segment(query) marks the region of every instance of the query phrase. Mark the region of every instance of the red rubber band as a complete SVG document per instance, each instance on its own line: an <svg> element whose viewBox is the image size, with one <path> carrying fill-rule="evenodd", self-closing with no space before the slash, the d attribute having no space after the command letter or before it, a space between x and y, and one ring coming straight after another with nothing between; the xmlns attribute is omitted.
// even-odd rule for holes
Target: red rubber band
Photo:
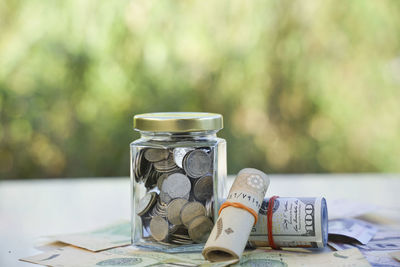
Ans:
<svg viewBox="0 0 400 267"><path fill-rule="evenodd" d="M239 208L243 209L247 211L253 215L255 220L254 225L257 223L258 217L258 213L256 212L252 209L240 203L236 202L232 202L226 201L226 202L222 204L219 210L218 216L224 208L231 206L238 208Z"/></svg>
<svg viewBox="0 0 400 267"><path fill-rule="evenodd" d="M279 196L272 196L269 200L268 204L267 213L268 234L268 240L271 248L274 249L280 249L279 247L275 245L273 238L272 231L272 224L273 210L275 199L279 198Z"/></svg>

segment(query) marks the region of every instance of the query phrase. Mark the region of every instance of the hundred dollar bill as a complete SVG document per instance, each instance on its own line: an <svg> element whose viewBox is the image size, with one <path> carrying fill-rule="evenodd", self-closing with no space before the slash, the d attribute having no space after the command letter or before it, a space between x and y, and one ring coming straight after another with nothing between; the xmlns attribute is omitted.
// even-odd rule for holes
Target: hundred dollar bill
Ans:
<svg viewBox="0 0 400 267"><path fill-rule="evenodd" d="M295 267L299 266L316 267L324 266L325 267L346 267L350 266L355 267L369 267L371 266L357 248L340 251L325 253L312 253L308 252L304 253L283 251L271 251L266 252L262 250L257 250L250 252L244 253L239 263L231 266L242 266L249 267L258 266Z"/></svg>
<svg viewBox="0 0 400 267"><path fill-rule="evenodd" d="M228 266L237 262L237 260L230 260L222 262L214 262L212 263L204 259L201 253L197 252L196 253L183 251L183 252L174 254L148 251L137 250L137 248L131 246L127 247L115 248L107 251L111 252L110 253L127 256L127 255L132 256L139 256L152 257L158 260L163 263L167 262L176 266L181 266L180 264L186 264L182 266L184 266L191 264L194 266L200 266L204 267L208 266L211 267Z"/></svg>
<svg viewBox="0 0 400 267"><path fill-rule="evenodd" d="M107 249L131 244L131 226L129 221L120 221L113 224L100 229L88 232L60 235L52 236L52 238L58 241L93 251L99 251Z"/></svg>
<svg viewBox="0 0 400 267"><path fill-rule="evenodd" d="M269 184L269 179L266 174L256 169L246 168L239 172L229 192L227 200L223 205L226 205L222 210L218 219L215 224L203 250L203 255L207 260L214 261L221 261L240 258L246 245L251 229L261 205ZM232 205L227 205L229 202Z"/></svg>
<svg viewBox="0 0 400 267"><path fill-rule="evenodd" d="M159 262L151 258L144 258L146 257L139 258L127 256L120 255L116 255L106 251L100 252L95 253L90 251L70 246L65 247L56 249L52 251L47 251L43 253L33 256L20 259L22 261L43 265L48 266L94 266L125 265L132 265L137 264L137 266L145 266L157 263Z"/></svg>
<svg viewBox="0 0 400 267"><path fill-rule="evenodd" d="M189 267L201 266L204 267L219 267L228 266L235 261L230 261L215 263L211 263L204 260L200 253L194 254L173 255L165 253L153 252L145 252L129 248L122 248L112 249L105 251L97 252L93 252L70 246L68 246L51 251L48 251L35 256L19 259L22 261L34 263L49 266L55 266L59 267L70 266L79 266L83 267L94 266L133 266L137 267L152 266L166 266Z"/></svg>
<svg viewBox="0 0 400 267"><path fill-rule="evenodd" d="M155 252L144 252L131 247L116 248L100 252L93 252L71 246L60 248L51 251L47 251L38 255L21 259L23 261L42 265L62 267L67 266L133 266L137 267L148 266L164 266L187 267L219 267L230 266L238 261L237 259L223 262L209 262L203 259L201 253L191 253L171 254ZM290 266L312 266L339 267L343 266L365 267L370 266L365 259L356 248L346 250L328 253L312 253L308 252L304 253L283 251L259 250L245 252L239 263L232 266L281 266L285 267Z"/></svg>
<svg viewBox="0 0 400 267"><path fill-rule="evenodd" d="M353 248L358 248L371 264L375 266L399 266L399 263L388 254L391 252L400 250L400 232L398 228L393 229L385 226L380 226L378 230L374 237L368 243L364 245L356 241L346 243L335 241L331 241L327 244L338 251Z"/></svg>
<svg viewBox="0 0 400 267"><path fill-rule="evenodd" d="M323 197L314 198L298 197L300 198L288 197L280 197L274 200L274 206L272 212L272 234L275 245L279 247L305 247L320 248L326 246L328 237L328 217L326 201ZM263 202L258 217L258 222L252 229L249 239L249 245L255 247L262 247L270 246L268 235L268 227L267 210L269 198L265 198Z"/></svg>
<svg viewBox="0 0 400 267"><path fill-rule="evenodd" d="M299 266L305 267L303 266L345 267L349 266L358 267L366 267L370 265L360 252L358 249L350 249L337 252L326 252L328 253L310 252L309 250L283 251L279 251L267 249L258 249L256 250L244 252L239 263L238 260L234 260L222 262L215 262L211 263L205 260L200 253L185 253L173 254L174 258L178 259L184 262L195 264L197 266L227 266L262 267ZM167 254L163 253L143 253L139 251L135 251L132 247L124 247L108 250L112 253L122 255L139 256L137 255L151 256L160 260L160 262L166 262L165 257L171 257ZM171 266L178 266L178 262L172 263L170 259ZM162 265L166 267L170 265ZM229 264L238 263L234 265Z"/></svg>
<svg viewBox="0 0 400 267"><path fill-rule="evenodd" d="M129 245L131 244L131 235L130 237L131 224L129 221L121 220L105 227L87 232L69 234L52 236L50 241L58 242L62 245L68 244L87 249L95 252L117 247ZM178 245L148 241L146 242L136 242L135 246L139 247L144 250L149 250L168 253L191 252L201 252L205 244L198 244ZM43 248L49 247L49 241L47 238L45 243L43 241Z"/></svg>
<svg viewBox="0 0 400 267"><path fill-rule="evenodd" d="M377 231L377 227L374 225L365 221L351 218L342 218L344 219L329 220L329 240L344 241L348 240L345 238L351 238L356 240L365 245L373 238Z"/></svg>

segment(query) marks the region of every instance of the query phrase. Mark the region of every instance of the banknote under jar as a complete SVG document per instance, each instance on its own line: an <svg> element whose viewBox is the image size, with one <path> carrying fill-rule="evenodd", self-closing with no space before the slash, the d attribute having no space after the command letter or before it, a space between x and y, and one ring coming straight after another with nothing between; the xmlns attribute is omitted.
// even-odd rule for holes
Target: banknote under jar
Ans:
<svg viewBox="0 0 400 267"><path fill-rule="evenodd" d="M212 113L189 113L175 112L173 113L153 113L134 115L134 129L140 132L140 139L136 140L130 144L131 154L131 202L132 242L136 244L156 242L167 244L185 245L195 243L204 243L207 239L215 221L219 207L225 193L226 169L226 140L217 137L217 132L223 128L222 115Z"/></svg>

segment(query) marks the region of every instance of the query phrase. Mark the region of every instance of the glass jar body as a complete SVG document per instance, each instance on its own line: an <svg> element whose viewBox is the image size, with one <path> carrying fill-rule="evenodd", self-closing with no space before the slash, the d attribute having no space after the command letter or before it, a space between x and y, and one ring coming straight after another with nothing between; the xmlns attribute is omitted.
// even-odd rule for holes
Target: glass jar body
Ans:
<svg viewBox="0 0 400 267"><path fill-rule="evenodd" d="M195 228L200 224L212 224L217 217L220 204L225 193L226 173L226 140L216 137L216 131L205 131L203 132L171 133L141 132L141 138L130 144L131 166L131 203L132 243L135 244L156 242L181 245L195 243L203 243L207 233L202 233Z"/></svg>

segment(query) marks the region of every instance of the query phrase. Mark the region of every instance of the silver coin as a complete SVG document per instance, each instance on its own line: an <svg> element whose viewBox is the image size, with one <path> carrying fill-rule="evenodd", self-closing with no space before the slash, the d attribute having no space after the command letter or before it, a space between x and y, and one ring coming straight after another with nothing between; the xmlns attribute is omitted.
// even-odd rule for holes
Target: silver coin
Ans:
<svg viewBox="0 0 400 267"><path fill-rule="evenodd" d="M188 234L186 230L186 234L176 234L174 233L170 236L173 238L184 240L191 240L191 239Z"/></svg>
<svg viewBox="0 0 400 267"><path fill-rule="evenodd" d="M137 151L136 156L133 163L134 163L133 166L134 170L133 171L135 175L135 178L136 182L140 182L144 177L148 171L149 167L150 167L150 163L145 159L143 155L145 150L142 149Z"/></svg>
<svg viewBox="0 0 400 267"><path fill-rule="evenodd" d="M161 190L163 181L171 174L165 173L162 174L162 175L158 177L157 184L158 189Z"/></svg>
<svg viewBox="0 0 400 267"><path fill-rule="evenodd" d="M183 168L183 160L186 154L190 151L194 150L194 148L188 148L178 147L173 150L173 156L175 164L180 168Z"/></svg>
<svg viewBox="0 0 400 267"><path fill-rule="evenodd" d="M153 164L156 170L160 172L170 172L176 169L179 169L176 165L173 159L173 157L171 154L167 159L160 161L156 162Z"/></svg>
<svg viewBox="0 0 400 267"><path fill-rule="evenodd" d="M141 152L139 151L135 154L137 155L133 158L132 156L132 170L134 174L135 178L135 181L138 182L139 182L140 178L139 172L140 166L139 160Z"/></svg>
<svg viewBox="0 0 400 267"><path fill-rule="evenodd" d="M167 215L167 204L163 203L160 199L159 197L158 200L151 211L152 212L149 212L150 217L160 216L162 217L166 217Z"/></svg>
<svg viewBox="0 0 400 267"><path fill-rule="evenodd" d="M184 169L188 175L189 176L193 178L199 178L209 173L210 169L212 165L211 157L203 150L199 149L197 149L190 152L185 156L183 164Z"/></svg>
<svg viewBox="0 0 400 267"><path fill-rule="evenodd" d="M191 221L188 227L188 232L191 239L197 243L202 243L206 242L210 234L213 227L213 222L208 217L204 216L198 216Z"/></svg>
<svg viewBox="0 0 400 267"><path fill-rule="evenodd" d="M145 180L145 187L149 189L150 189L156 186L158 179L158 177L161 175L157 171L156 172L152 166L151 168L148 175L146 175Z"/></svg>
<svg viewBox="0 0 400 267"><path fill-rule="evenodd" d="M154 216L150 222L150 231L153 238L158 241L163 241L167 240L169 232L169 227L168 223L165 219L160 216Z"/></svg>
<svg viewBox="0 0 400 267"><path fill-rule="evenodd" d="M151 193L147 193L144 197L139 200L137 212L138 215L141 216L148 212L153 206L156 203L157 199L157 194L154 192L149 192Z"/></svg>
<svg viewBox="0 0 400 267"><path fill-rule="evenodd" d="M164 204L169 204L167 203L171 202L172 198L168 195L169 194L163 191L161 191L160 194L160 198L161 202L166 203Z"/></svg>
<svg viewBox="0 0 400 267"><path fill-rule="evenodd" d="M156 162L164 160L168 158L169 154L169 150L166 149L150 148L144 152L144 157L150 162Z"/></svg>
<svg viewBox="0 0 400 267"><path fill-rule="evenodd" d="M170 235L178 231L180 227L179 225L171 225L173 224L169 225L169 233Z"/></svg>
<svg viewBox="0 0 400 267"><path fill-rule="evenodd" d="M152 164L151 163L146 171L146 173L143 173L142 177L141 175L141 181L145 183L145 184L148 183L149 177L150 179L154 171L154 168Z"/></svg>
<svg viewBox="0 0 400 267"><path fill-rule="evenodd" d="M186 226L180 225L177 230L173 233L172 232L171 237L182 238L186 237L185 236L190 239L188 235L188 232Z"/></svg>
<svg viewBox="0 0 400 267"><path fill-rule="evenodd" d="M162 184L165 179L170 175L174 173L178 172L176 171L172 171L174 172L166 172L162 173L159 177L158 175L157 182L157 186L160 191L162 188ZM180 173L182 173L181 171L177 171Z"/></svg>
<svg viewBox="0 0 400 267"><path fill-rule="evenodd" d="M190 239L189 240L183 239L172 239L171 242L179 245L187 245L192 244L195 242Z"/></svg>
<svg viewBox="0 0 400 267"><path fill-rule="evenodd" d="M212 218L213 220L214 216L214 201L212 196L211 198L207 200L205 205L206 211L206 216Z"/></svg>
<svg viewBox="0 0 400 267"><path fill-rule="evenodd" d="M199 216L205 216L206 214L206 210L204 206L199 202L189 202L183 206L180 212L180 214L181 220L184 225L188 227L192 219Z"/></svg>
<svg viewBox="0 0 400 267"><path fill-rule="evenodd" d="M206 176L201 178L196 181L194 186L194 190L193 190L195 198L200 201L204 201L211 198L213 195L213 177L211 176Z"/></svg>
<svg viewBox="0 0 400 267"><path fill-rule="evenodd" d="M144 152L143 150L138 150L136 153L135 158L131 160L133 160L134 171L136 178L139 178L140 176L140 166L141 168L140 162Z"/></svg>
<svg viewBox="0 0 400 267"><path fill-rule="evenodd" d="M167 215L167 211L168 205L164 203L163 203L160 201L158 201L155 207L156 209L156 213L161 216L164 217L168 216Z"/></svg>
<svg viewBox="0 0 400 267"><path fill-rule="evenodd" d="M151 216L153 217L156 216L167 217L167 210L168 206L160 201L156 201L158 202L154 205L154 207L151 212Z"/></svg>
<svg viewBox="0 0 400 267"><path fill-rule="evenodd" d="M191 184L189 178L183 174L179 173L174 173L170 175L163 181L162 187L162 191L168 194L172 199L179 198L183 198L187 196L190 192L191 188Z"/></svg>
<svg viewBox="0 0 400 267"><path fill-rule="evenodd" d="M191 196L190 191L189 194L188 192L185 196L181 197L189 201ZM193 200L192 199L192 201L193 201Z"/></svg>
<svg viewBox="0 0 400 267"><path fill-rule="evenodd" d="M171 234L170 237L171 242L178 244L192 244L193 242L189 236L188 231L186 227L180 227L177 231Z"/></svg>
<svg viewBox="0 0 400 267"><path fill-rule="evenodd" d="M186 199L178 198L173 200L168 204L167 213L167 215L168 221L174 225L181 225L182 223L180 216L180 212L183 206L188 202Z"/></svg>

